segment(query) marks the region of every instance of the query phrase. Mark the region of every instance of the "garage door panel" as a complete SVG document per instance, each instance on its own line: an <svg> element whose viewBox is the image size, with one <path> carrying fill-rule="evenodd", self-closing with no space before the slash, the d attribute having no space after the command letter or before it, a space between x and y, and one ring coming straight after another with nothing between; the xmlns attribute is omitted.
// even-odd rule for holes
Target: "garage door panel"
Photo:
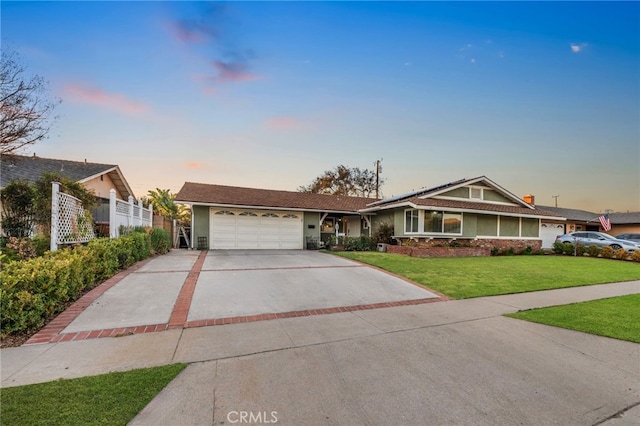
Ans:
<svg viewBox="0 0 640 426"><path fill-rule="evenodd" d="M226 214L214 214L221 209L212 208L210 215L210 239L212 248L229 249L250 249L254 248L263 249L301 249L303 245L303 222L301 214L289 212L276 212L252 211L236 209L232 210L226 210Z"/></svg>

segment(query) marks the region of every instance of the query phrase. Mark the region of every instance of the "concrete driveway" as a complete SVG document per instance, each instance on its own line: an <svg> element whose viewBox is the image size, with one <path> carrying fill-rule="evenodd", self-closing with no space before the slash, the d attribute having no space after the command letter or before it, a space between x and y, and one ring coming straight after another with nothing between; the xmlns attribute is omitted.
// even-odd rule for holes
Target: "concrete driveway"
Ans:
<svg viewBox="0 0 640 426"><path fill-rule="evenodd" d="M284 316L309 316L404 304L424 303L441 300L439 296L421 287L376 269L339 257L314 251L288 250L243 250L199 252L180 250L151 260L129 273L93 300L59 332L69 340L165 330L170 328L189 327L273 319Z"/></svg>
<svg viewBox="0 0 640 426"><path fill-rule="evenodd" d="M367 266L334 256L313 251L287 250L234 250L230 251L213 251L208 254L198 280L188 317L189 321L226 317L249 316L260 314L295 311L309 311L321 309L435 298L439 297L421 287Z"/></svg>

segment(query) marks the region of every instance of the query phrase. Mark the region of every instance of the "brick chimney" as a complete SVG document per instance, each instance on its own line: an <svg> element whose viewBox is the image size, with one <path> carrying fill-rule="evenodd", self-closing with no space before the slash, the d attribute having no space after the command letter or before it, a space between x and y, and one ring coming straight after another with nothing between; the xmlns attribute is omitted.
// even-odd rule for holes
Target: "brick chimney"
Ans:
<svg viewBox="0 0 640 426"><path fill-rule="evenodd" d="M524 201L532 206L535 206L535 196L530 194L528 194L523 197L523 199Z"/></svg>

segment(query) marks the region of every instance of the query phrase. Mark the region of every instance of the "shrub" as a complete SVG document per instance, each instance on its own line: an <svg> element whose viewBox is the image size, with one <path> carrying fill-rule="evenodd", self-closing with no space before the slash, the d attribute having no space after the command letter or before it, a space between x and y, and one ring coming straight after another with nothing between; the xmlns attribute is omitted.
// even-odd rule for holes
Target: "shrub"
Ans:
<svg viewBox="0 0 640 426"><path fill-rule="evenodd" d="M3 336L11 333L34 330L41 326L51 317L62 311L69 302L78 298L84 290L92 288L97 283L112 276L119 270L127 267L151 254L151 236L146 233L135 232L129 235L114 239L96 239L83 246L62 249L54 252L49 252L42 256L23 261L6 262L0 272L0 302L1 332Z"/></svg>
<svg viewBox="0 0 640 426"><path fill-rule="evenodd" d="M583 256L586 252L587 250L585 245L580 243L579 242L576 246L575 251L576 255L579 256Z"/></svg>
<svg viewBox="0 0 640 426"><path fill-rule="evenodd" d="M575 246L571 243L562 243L563 245L563 253L566 255L574 255L575 251L576 251Z"/></svg>
<svg viewBox="0 0 640 426"><path fill-rule="evenodd" d="M502 255L507 256L511 256L515 255L515 250L512 246L511 248L505 249L501 252Z"/></svg>
<svg viewBox="0 0 640 426"><path fill-rule="evenodd" d="M610 247L608 246L606 246L601 249L600 253L603 258L612 258L614 254L614 250Z"/></svg>
<svg viewBox="0 0 640 426"><path fill-rule="evenodd" d="M627 251L623 248L621 248L617 250L613 254L615 258L621 260L625 260L627 259L629 255Z"/></svg>
<svg viewBox="0 0 640 426"><path fill-rule="evenodd" d="M635 261L636 262L640 262L640 249L638 249L633 252L631 256L631 260Z"/></svg>
<svg viewBox="0 0 640 426"><path fill-rule="evenodd" d="M372 237L373 241L376 245L379 243L392 244L392 238L394 234L394 229L393 225L386 222L383 222L379 224Z"/></svg>
<svg viewBox="0 0 640 426"><path fill-rule="evenodd" d="M491 250L491 256L496 256L498 255L500 251L498 247L493 247Z"/></svg>
<svg viewBox="0 0 640 426"><path fill-rule="evenodd" d="M564 252L564 248L565 244L559 241L555 241L553 244L552 249L553 252L557 254L563 254Z"/></svg>
<svg viewBox="0 0 640 426"><path fill-rule="evenodd" d="M23 238L9 237L5 247L14 250L16 255L19 260L28 260L37 257L37 252L35 246L30 238Z"/></svg>
<svg viewBox="0 0 640 426"><path fill-rule="evenodd" d="M600 253L600 248L594 244L593 244L588 247L588 252L589 256L594 257L598 257Z"/></svg>
<svg viewBox="0 0 640 426"><path fill-rule="evenodd" d="M163 229L155 228L150 231L151 246L152 250L155 254L163 254L168 252L171 248L172 244L171 237L168 231Z"/></svg>
<svg viewBox="0 0 640 426"><path fill-rule="evenodd" d="M532 255L533 253L533 248L531 246L527 246L526 248L519 252L521 253L518 254L523 255Z"/></svg>
<svg viewBox="0 0 640 426"><path fill-rule="evenodd" d="M372 249L373 240L367 236L363 235L359 237L345 237L344 242L344 246L346 251L368 251Z"/></svg>

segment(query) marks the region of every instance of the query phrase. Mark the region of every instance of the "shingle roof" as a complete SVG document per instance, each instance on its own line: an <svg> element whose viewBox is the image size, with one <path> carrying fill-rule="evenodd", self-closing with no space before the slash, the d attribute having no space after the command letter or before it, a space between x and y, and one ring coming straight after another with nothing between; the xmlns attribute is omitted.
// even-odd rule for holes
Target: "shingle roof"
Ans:
<svg viewBox="0 0 640 426"><path fill-rule="evenodd" d="M556 214L564 217L571 221L590 222L597 221L599 214L583 210L556 207L537 205L536 207Z"/></svg>
<svg viewBox="0 0 640 426"><path fill-rule="evenodd" d="M372 198L340 196L288 191L249 188L186 182L175 197L177 202L197 204L275 208L355 213L368 204L376 200Z"/></svg>
<svg viewBox="0 0 640 426"><path fill-rule="evenodd" d="M71 180L81 182L89 178L103 174L108 174L122 196L126 197L133 194L128 184L124 179L117 165L75 161L44 158L33 156L24 156L9 154L2 154L0 158L0 187L4 187L14 180L24 180L30 182L34 182L40 179L45 172L52 172L57 173Z"/></svg>
<svg viewBox="0 0 640 426"><path fill-rule="evenodd" d="M63 160L43 158L31 156L23 156L7 154L1 155L1 182L2 188L14 180L25 180L30 182L34 182L40 179L45 172L55 172L74 181L80 181L89 177L104 173L118 166L115 165L103 164Z"/></svg>
<svg viewBox="0 0 640 426"><path fill-rule="evenodd" d="M610 213L609 218L612 224L640 224L640 212L629 212L625 213Z"/></svg>

